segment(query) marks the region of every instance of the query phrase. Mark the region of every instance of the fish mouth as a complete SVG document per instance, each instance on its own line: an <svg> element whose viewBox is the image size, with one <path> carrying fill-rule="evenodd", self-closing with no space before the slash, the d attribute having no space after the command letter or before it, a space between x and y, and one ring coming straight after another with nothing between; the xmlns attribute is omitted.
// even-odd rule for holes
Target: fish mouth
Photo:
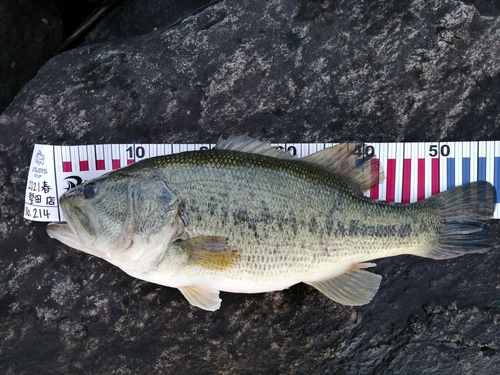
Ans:
<svg viewBox="0 0 500 375"><path fill-rule="evenodd" d="M74 232L67 222L52 222L47 225L46 231L50 238L56 239L67 245L75 248L79 248L81 244L79 239Z"/></svg>
<svg viewBox="0 0 500 375"><path fill-rule="evenodd" d="M80 238L74 231L68 222L53 222L49 223L46 229L48 235L52 238L58 240L68 246L73 248L93 255L103 257L92 245L83 244Z"/></svg>
<svg viewBox="0 0 500 375"><path fill-rule="evenodd" d="M56 226L57 224L61 227L64 223L70 229L79 240L81 245L88 246L95 242L98 236L97 223L79 207L72 204L66 200L60 199L61 207L64 215L67 221L59 223L54 223ZM64 229L65 232L68 229Z"/></svg>
<svg viewBox="0 0 500 375"><path fill-rule="evenodd" d="M96 232L94 226L92 222L89 218L81 209L77 207L73 207L73 213L81 227L87 232L89 236L94 237L96 236Z"/></svg>

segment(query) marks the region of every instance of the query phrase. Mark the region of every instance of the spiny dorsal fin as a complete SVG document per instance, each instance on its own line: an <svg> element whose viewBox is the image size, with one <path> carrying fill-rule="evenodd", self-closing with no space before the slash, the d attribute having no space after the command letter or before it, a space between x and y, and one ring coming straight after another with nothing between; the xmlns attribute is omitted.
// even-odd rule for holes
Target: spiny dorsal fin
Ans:
<svg viewBox="0 0 500 375"><path fill-rule="evenodd" d="M355 264L344 273L330 279L307 283L317 289L331 299L339 303L346 305L357 306L366 304L370 302L378 290L382 278L381 276L364 270L366 268L376 266L372 263L361 263Z"/></svg>
<svg viewBox="0 0 500 375"><path fill-rule="evenodd" d="M257 139L248 136L248 133L240 136L229 136L226 140L221 137L214 148L221 150L230 150L264 155L281 159L298 159L297 157L288 152L275 148L269 141L263 142Z"/></svg>
<svg viewBox="0 0 500 375"><path fill-rule="evenodd" d="M303 158L302 160L324 166L348 180L356 186L363 192L369 189L373 186L377 185L386 178L378 163L378 174L376 166L372 168L373 153L367 156L365 143L355 142L350 143L342 143L332 147L327 148Z"/></svg>

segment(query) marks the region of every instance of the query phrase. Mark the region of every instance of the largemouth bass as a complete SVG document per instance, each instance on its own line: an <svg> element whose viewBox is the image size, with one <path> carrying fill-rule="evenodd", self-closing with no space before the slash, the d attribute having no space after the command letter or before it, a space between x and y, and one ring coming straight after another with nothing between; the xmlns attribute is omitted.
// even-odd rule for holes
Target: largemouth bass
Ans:
<svg viewBox="0 0 500 375"><path fill-rule="evenodd" d="M48 224L48 235L74 248L105 259L136 278L179 289L191 304L210 311L220 308L219 291L253 293L281 290L300 282L308 283L333 300L346 305L362 305L371 301L379 287L381 276L368 271L373 259L404 254L410 254L436 259L443 259L487 251L491 244L482 226L493 214L496 198L495 190L489 182L477 182L455 188L413 204L391 204L369 200L361 194L384 177L372 175L370 158L365 156L362 143L341 144L300 159L245 135L220 140L213 150L193 151L148 159L104 175L69 190L61 196L60 203L67 221Z"/></svg>

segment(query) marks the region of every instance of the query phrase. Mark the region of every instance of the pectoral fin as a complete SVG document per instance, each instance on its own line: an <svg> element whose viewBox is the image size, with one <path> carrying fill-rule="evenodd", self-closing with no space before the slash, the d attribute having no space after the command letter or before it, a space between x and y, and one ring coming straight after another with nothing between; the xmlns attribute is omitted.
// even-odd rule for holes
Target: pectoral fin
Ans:
<svg viewBox="0 0 500 375"><path fill-rule="evenodd" d="M331 299L339 303L346 305L358 306L366 304L370 302L378 290L382 278L381 276L364 270L364 268L375 266L373 263L362 263L353 265L347 272L333 278L325 280L306 283L317 289Z"/></svg>
<svg viewBox="0 0 500 375"><path fill-rule="evenodd" d="M179 289L186 299L193 305L205 310L212 311L219 309L221 304L221 300L219 297L219 291L212 289L205 289L201 287L193 286L186 287L179 288Z"/></svg>
<svg viewBox="0 0 500 375"><path fill-rule="evenodd" d="M224 237L214 236L199 236L177 243L174 245L183 249L189 255L188 262L190 264L214 270L224 270L236 265L240 257L240 255L237 249L228 245Z"/></svg>

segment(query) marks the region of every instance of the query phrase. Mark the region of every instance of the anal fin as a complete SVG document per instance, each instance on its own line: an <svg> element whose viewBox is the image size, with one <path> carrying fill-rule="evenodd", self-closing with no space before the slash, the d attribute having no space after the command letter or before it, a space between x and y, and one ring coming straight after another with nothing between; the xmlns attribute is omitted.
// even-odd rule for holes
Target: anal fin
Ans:
<svg viewBox="0 0 500 375"><path fill-rule="evenodd" d="M194 286L187 286L179 288L179 289L189 303L202 309L210 311L214 311L220 308L221 303L221 299L219 297L219 291L214 289L208 289L200 287Z"/></svg>
<svg viewBox="0 0 500 375"><path fill-rule="evenodd" d="M314 287L329 298L344 305L348 305L357 306L366 304L370 302L378 290L382 278L381 276L364 270L364 268L375 266L373 263L362 263L353 265L347 272L330 279L306 283Z"/></svg>

